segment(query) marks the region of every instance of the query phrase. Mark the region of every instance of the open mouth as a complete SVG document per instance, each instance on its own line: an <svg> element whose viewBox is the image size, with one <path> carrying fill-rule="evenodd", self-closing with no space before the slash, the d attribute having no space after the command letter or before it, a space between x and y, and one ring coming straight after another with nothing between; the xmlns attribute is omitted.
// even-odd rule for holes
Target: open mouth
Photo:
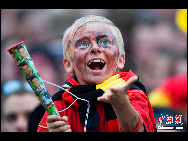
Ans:
<svg viewBox="0 0 188 141"><path fill-rule="evenodd" d="M104 60L100 59L92 59L94 60L90 60L87 64L88 67L92 70L102 70L104 67L106 63L105 64Z"/></svg>

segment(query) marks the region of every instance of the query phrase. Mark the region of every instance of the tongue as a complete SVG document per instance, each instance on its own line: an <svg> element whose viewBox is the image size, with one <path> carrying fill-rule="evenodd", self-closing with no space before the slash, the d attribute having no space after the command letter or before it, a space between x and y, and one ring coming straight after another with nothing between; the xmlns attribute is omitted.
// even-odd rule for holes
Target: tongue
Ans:
<svg viewBox="0 0 188 141"><path fill-rule="evenodd" d="M89 64L88 63L88 67L93 70L102 70L105 65L104 63L98 62L93 62Z"/></svg>
<svg viewBox="0 0 188 141"><path fill-rule="evenodd" d="M92 70L100 70L100 67L99 66L96 66L92 67Z"/></svg>

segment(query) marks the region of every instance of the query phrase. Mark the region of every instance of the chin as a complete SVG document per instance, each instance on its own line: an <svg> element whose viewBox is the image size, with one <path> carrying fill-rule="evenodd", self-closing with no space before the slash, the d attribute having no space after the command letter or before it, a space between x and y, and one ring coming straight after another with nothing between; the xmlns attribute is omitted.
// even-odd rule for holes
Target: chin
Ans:
<svg viewBox="0 0 188 141"><path fill-rule="evenodd" d="M87 83L91 85L94 84L99 84L105 81L108 77L106 78L107 77L98 76L94 76L86 82L89 82Z"/></svg>

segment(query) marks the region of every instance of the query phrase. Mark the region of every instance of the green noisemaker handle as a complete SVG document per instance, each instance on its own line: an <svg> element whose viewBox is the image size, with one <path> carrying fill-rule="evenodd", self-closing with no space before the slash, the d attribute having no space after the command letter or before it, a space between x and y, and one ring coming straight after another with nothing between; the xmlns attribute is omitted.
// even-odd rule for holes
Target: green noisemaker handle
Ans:
<svg viewBox="0 0 188 141"><path fill-rule="evenodd" d="M56 115L60 116L60 115L53 102L38 72L30 56L24 43L24 41L23 41L12 47L7 50L10 54L16 63L19 67L26 80L29 84L45 109L48 113L50 115Z"/></svg>

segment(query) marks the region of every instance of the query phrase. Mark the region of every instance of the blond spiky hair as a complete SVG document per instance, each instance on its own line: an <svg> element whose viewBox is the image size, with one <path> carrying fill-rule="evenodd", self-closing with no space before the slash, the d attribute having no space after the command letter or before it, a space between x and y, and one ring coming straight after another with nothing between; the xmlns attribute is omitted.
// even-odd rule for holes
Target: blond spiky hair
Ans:
<svg viewBox="0 0 188 141"><path fill-rule="evenodd" d="M65 30L62 43L63 47L63 54L65 59L70 60L70 51L69 46L71 42L71 40L75 35L78 29L83 26L86 26L87 23L91 23L96 22L103 23L107 24L110 28L115 38L116 38L117 44L119 48L120 55L124 53L125 53L124 48L124 44L122 36L120 30L109 20L104 17L100 16L90 15L88 15L86 16L76 20L72 25Z"/></svg>

